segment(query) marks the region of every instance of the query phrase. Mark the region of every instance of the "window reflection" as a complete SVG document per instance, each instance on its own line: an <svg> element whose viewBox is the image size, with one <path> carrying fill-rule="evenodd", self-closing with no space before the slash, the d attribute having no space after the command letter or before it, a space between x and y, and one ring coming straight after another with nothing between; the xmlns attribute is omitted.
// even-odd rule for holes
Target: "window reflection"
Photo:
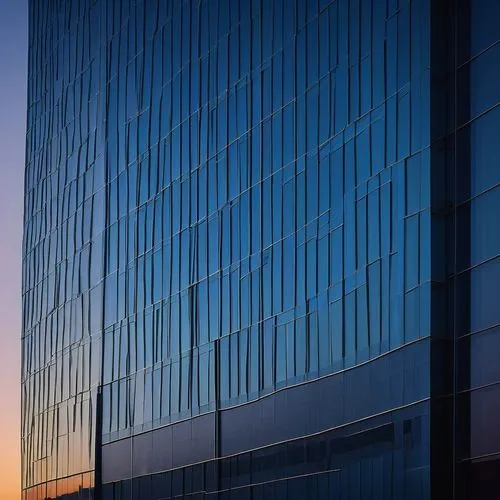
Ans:
<svg viewBox="0 0 500 500"><path fill-rule="evenodd" d="M431 276L431 202L429 5L425 2L353 2L337 1L245 2L151 2L108 1L31 6L30 61L23 294L23 420L24 488L47 482L55 495L92 480L98 387L102 385L102 440L107 442L202 413L247 402L296 383L354 366L430 334ZM499 156L493 131L498 121L495 64L498 49L483 0L471 6L470 48L458 47L457 87L459 96L473 94L457 112L457 241L457 335L473 333L496 326L495 288L499 252L493 228L498 205L498 169L490 168Z"/></svg>

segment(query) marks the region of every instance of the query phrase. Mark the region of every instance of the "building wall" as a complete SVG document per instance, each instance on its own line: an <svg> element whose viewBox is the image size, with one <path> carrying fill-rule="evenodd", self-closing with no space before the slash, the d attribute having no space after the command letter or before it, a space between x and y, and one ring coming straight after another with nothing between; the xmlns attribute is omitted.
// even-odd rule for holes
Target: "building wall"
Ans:
<svg viewBox="0 0 500 500"><path fill-rule="evenodd" d="M31 2L29 116L24 267L24 488L76 473L90 472L73 480L61 479L57 496L93 479L94 459L103 461L96 480L104 498L164 498L181 494L266 495L270 498L303 498L302 491L348 499L376 490L374 498L427 498L429 494L429 434L431 289L430 7L427 1L228 1L59 1L48 4ZM85 444L86 462L74 462L79 438ZM43 498L42 485L29 495ZM52 421L52 431L40 431Z"/></svg>
<svg viewBox="0 0 500 500"><path fill-rule="evenodd" d="M22 475L23 497L29 499L62 497L80 489L82 498L89 498L94 484L97 391L101 381L103 279L105 275L104 251L106 235L107 178L104 154L104 103L103 94L105 78L104 39L100 36L97 7L90 8L91 2L69 2L60 0L51 2L31 1L29 5L29 64L23 259L22 386Z"/></svg>
<svg viewBox="0 0 500 500"><path fill-rule="evenodd" d="M454 185L451 198L453 202L453 232L455 253L449 261L449 280L455 307L453 327L455 346L454 410L455 414L455 465L456 498L493 498L498 486L500 439L497 422L500 411L499 371L496 356L500 342L500 317L497 291L500 274L500 240L497 229L497 215L500 209L500 152L498 138L500 119L500 85L498 81L498 59L500 55L500 35L495 21L500 13L497 3L480 0L461 3L457 9L457 18L453 75L455 84L456 100L452 109L450 145L453 150L450 163Z"/></svg>
<svg viewBox="0 0 500 500"><path fill-rule="evenodd" d="M248 493L260 481L257 462L244 453L283 441L290 442L383 413L395 428L385 461L384 498L401 498L402 492L425 499L429 491L426 433L428 428L430 304L430 10L427 2L225 2L140 2L135 6L108 2L108 29L112 30L108 71L107 162L109 177L109 225L108 268L105 285L103 400L103 477L105 497L165 496L230 489L241 483ZM309 479L284 480L293 472L269 474L270 489L288 484L289 496L300 481L316 481L320 472L338 482L344 499L371 488L373 464L384 455L380 450L364 458L362 446L338 462L339 472L311 465L306 457L295 473ZM236 455L249 465L245 479L230 471L226 483L213 468L223 467L223 456ZM189 487L190 464L203 461L205 483ZM422 401L409 418L392 411ZM399 465L400 453L417 453L419 459ZM301 417L309 406L319 412L325 406L323 417ZM360 425L344 432L369 432L370 422ZM163 485L154 493L144 493L156 479ZM402 438L412 426L413 422L416 439ZM350 376L357 398L348 397ZM296 403L293 395L297 384L303 384ZM176 468L164 477L148 475ZM409 360L397 370L399 355ZM354 367L368 362L365 371Z"/></svg>

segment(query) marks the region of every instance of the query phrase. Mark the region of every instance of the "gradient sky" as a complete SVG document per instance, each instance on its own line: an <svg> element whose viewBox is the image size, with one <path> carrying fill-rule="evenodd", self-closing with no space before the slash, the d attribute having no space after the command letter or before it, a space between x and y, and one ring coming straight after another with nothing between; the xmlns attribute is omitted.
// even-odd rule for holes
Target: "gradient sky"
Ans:
<svg viewBox="0 0 500 500"><path fill-rule="evenodd" d="M21 305L20 292L21 280L21 255L25 142L26 103L27 43L27 0L0 0L0 500L19 500L20 496L20 331Z"/></svg>

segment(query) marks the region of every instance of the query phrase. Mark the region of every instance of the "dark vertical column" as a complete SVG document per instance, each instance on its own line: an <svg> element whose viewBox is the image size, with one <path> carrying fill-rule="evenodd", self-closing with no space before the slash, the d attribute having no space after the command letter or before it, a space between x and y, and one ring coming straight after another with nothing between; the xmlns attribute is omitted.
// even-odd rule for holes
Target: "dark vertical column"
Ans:
<svg viewBox="0 0 500 500"><path fill-rule="evenodd" d="M220 465L221 447L220 433L221 429L220 418L220 374L220 339L217 339L214 344L215 370L216 379L215 416L215 448L214 453L215 457L214 466L214 472L215 476L214 481L217 493L217 499L219 499L219 494L221 482L221 469Z"/></svg>
<svg viewBox="0 0 500 500"><path fill-rule="evenodd" d="M453 499L454 450L453 428L454 378L453 289L449 281L450 269L454 268L454 210L452 199L454 180L453 170L454 160L454 150L452 137L450 133L454 122L454 41L455 25L453 17L454 7L454 0L431 0L430 5L430 59L431 63L430 116L431 168L431 277L432 281L431 300L431 427L430 431L431 447L430 465L431 499Z"/></svg>
<svg viewBox="0 0 500 500"><path fill-rule="evenodd" d="M457 204L459 200L469 198L465 190L470 189L470 139L461 132L457 134L459 120L463 123L463 112L469 109L469 95L457 89L457 69L461 60L470 52L469 20L470 0L433 0L431 10L431 177L432 203L432 289L431 390L431 497L442 499L462 499L475 498L468 493L467 476L460 463L462 458L470 455L470 396L462 390L469 385L470 375L469 341L464 337L458 342L459 332L470 331L470 286L457 286L458 272L467 267L470 260L470 245L459 247L457 236L460 232L460 241L470 241L470 224L467 217L461 217L459 228L457 220ZM460 83L464 83L464 74L462 69Z"/></svg>
<svg viewBox="0 0 500 500"><path fill-rule="evenodd" d="M102 500L102 388L100 385L98 388L96 400L96 415L95 419L96 423L95 430L96 434L95 439L95 473L94 500Z"/></svg>

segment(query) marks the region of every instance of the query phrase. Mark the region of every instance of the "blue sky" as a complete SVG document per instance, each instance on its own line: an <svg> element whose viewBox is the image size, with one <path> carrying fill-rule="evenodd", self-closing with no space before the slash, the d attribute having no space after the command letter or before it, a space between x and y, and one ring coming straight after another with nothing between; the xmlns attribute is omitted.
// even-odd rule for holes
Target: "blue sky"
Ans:
<svg viewBox="0 0 500 500"><path fill-rule="evenodd" d="M0 402L0 481L1 487L0 500L19 499L20 482L20 377L21 255L26 112L27 48L27 0L0 0Z"/></svg>

